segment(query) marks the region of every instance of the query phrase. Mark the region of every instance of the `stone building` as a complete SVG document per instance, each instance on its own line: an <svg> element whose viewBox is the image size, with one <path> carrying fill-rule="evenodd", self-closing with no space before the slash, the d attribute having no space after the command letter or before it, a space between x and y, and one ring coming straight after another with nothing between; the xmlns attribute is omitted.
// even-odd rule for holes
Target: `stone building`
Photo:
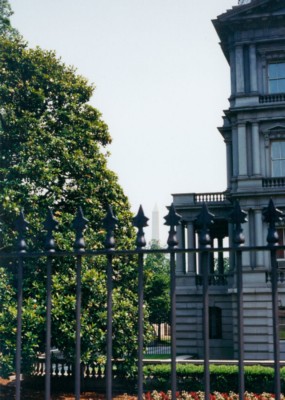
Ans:
<svg viewBox="0 0 285 400"><path fill-rule="evenodd" d="M180 194L173 195L174 206L183 219L179 233L181 242L187 247L198 247L196 219L203 202L207 203L209 211L215 215L215 223L211 229L211 234L216 246L232 242L232 228L228 218L233 202L238 199L242 208L248 215L248 222L243 226L247 245L266 245L267 225L263 222L262 211L272 197L278 209L285 210L285 0L253 0L243 1L216 18L213 23L221 42L221 48L228 62L231 76L231 90L228 109L224 112L223 125L219 130L225 142L227 159L227 187L224 193ZM272 315L271 308L271 285L267 278L270 267L269 253L265 252L243 253L245 359L273 359ZM227 254L218 253L213 261L210 273L210 347L210 355L212 359L237 358L237 320L235 301L236 294L235 271L231 257ZM177 348L179 354L191 354L199 358L203 358L202 323L202 308L199 258L191 254L187 256L179 255L177 273ZM285 299L285 283L279 282L281 339ZM284 251L278 254L280 273L285 265ZM283 244L284 229L280 224L280 239Z"/></svg>

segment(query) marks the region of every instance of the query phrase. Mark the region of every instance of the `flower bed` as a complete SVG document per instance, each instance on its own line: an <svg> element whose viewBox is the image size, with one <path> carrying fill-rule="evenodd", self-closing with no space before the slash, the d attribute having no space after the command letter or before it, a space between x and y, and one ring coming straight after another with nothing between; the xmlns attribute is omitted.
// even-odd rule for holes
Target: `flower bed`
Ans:
<svg viewBox="0 0 285 400"><path fill-rule="evenodd" d="M187 392L183 391L176 393L176 399L181 400L205 400L204 392L198 391L200 392ZM168 393L154 391L144 394L144 400L171 400L171 391L166 392ZM245 391L244 400L271 400L275 399L275 395L267 393L257 394L246 392ZM224 393L214 392L211 396L210 400L239 400L239 395L232 392ZM285 400L285 396L281 394L280 399Z"/></svg>

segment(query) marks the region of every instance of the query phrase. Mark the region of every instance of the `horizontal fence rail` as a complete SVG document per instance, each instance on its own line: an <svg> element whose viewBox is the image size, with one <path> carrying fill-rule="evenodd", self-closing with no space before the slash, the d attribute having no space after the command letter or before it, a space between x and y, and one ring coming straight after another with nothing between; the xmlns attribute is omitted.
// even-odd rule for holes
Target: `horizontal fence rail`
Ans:
<svg viewBox="0 0 285 400"><path fill-rule="evenodd" d="M120 362L113 357L113 340L116 333L113 326L114 299L113 294L114 279L113 270L115 257L135 257L138 268L138 319L137 336L138 340L137 357L137 375L133 388L137 390L138 399L142 399L144 381L143 370L144 330L144 262L146 254L169 254L171 285L170 289L171 313L170 333L171 385L172 399L176 398L177 387L176 372L176 260L177 254L199 254L201 261L201 272L196 277L196 284L202 288L203 304L204 380L205 399L210 399L209 317L209 286L227 285L227 276L218 274L214 275L210 273L210 256L215 252L229 252L235 259L235 271L237 278L238 345L239 359L239 395L242 399L245 391L244 378L243 296L242 252L268 251L270 255L271 268L266 277L272 288L273 330L275 381L275 398L280 398L281 389L280 382L280 354L278 324L278 280L284 279L282 273L278 272L277 251L281 249L285 250L285 246L279 246L276 223L284 217L271 200L269 206L263 211L264 219L268 226L267 244L260 246L245 246L242 226L246 221L246 214L240 208L237 201L233 207L229 222L233 224L234 229L233 242L227 247L213 248L209 228L215 219L204 202L200 213L197 217L196 224L199 235L199 248L180 248L176 234L176 229L182 219L176 212L173 205L169 207L169 212L165 219L165 223L169 228L168 247L164 249L147 249L143 231L147 224L147 220L141 207L132 224L137 228L136 248L116 250L114 232L117 220L109 207L104 223L106 236L104 249L92 250L85 248L84 231L88 223L80 208L73 224L76 235L73 251L61 251L56 249L54 234L58 224L50 211L45 226L47 232L44 251L29 251L26 240L27 222L22 212L17 220L18 250L7 253L0 251L0 260L12 260L17 266L17 299L18 303L17 320L17 337L15 366L16 380L16 400L21 400L22 346L23 277L25 273L25 264L30 259L45 260L46 274L46 332L44 357L36 363L32 375L45 378L45 400L50 400L52 378L67 377L73 379L75 400L79 400L81 392L84 388L84 378L102 379L105 389L105 393L108 400L112 399L114 385L117 378L124 379L120 371ZM86 258L95 259L103 256L107 261L106 275L107 287L107 322L106 361L100 365L95 363L86 365L81 361L81 335L82 303L84 299L82 288L82 264ZM59 259L73 259L76 271L76 318L74 352L74 363L68 362L64 359L53 357L51 344L52 326L53 262ZM224 200L219 194L213 201Z"/></svg>

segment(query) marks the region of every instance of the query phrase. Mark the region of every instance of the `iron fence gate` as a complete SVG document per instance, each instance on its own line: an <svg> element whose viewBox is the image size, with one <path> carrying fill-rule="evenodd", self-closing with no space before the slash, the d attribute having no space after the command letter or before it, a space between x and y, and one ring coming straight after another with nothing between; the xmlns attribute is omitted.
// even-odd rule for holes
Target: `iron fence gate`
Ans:
<svg viewBox="0 0 285 400"><path fill-rule="evenodd" d="M132 224L137 228L136 248L129 250L115 250L114 228L117 222L110 207L103 222L106 232L105 249L99 250L89 250L85 248L84 233L87 222L80 209L73 225L76 232L76 238L73 251L69 252L56 250L54 238L54 231L56 227L56 222L50 210L45 226L47 232L46 237L45 248L44 252L30 252L27 247L25 236L27 223L22 212L17 220L18 244L17 252L9 253L1 252L0 256L1 260L9 258L17 261L17 300L18 304L17 319L17 333L15 369L16 375L16 400L21 400L22 323L23 285L23 269L26 261L30 258L45 258L47 275L46 288L46 329L44 366L41 371L45 376L45 400L51 400L51 378L53 365L51 356L52 276L52 264L55 259L67 257L73 257L76 261L76 326L75 359L74 371L70 375L74 376L75 388L74 392L76 400L80 399L82 371L81 356L81 304L82 300L81 279L82 260L89 257L104 256L107 260L107 354L105 370L106 383L105 393L108 400L112 399L113 362L112 339L117 334L113 330L112 322L113 302L112 294L113 286L113 257L118 256L127 256L136 257L138 268L138 324L137 335L138 339L137 394L139 399L143 399L143 363L144 321L143 276L144 256L150 253L162 252L169 255L171 282L170 294L171 306L171 384L172 398L176 398L176 277L175 271L177 254L195 254L199 253L202 266L202 274L200 278L203 288L203 311L204 373L204 384L205 398L210 400L210 379L209 326L209 286L211 282L210 269L210 257L213 252L226 251L234 255L237 281L238 339L239 395L241 399L245 390L244 379L243 300L242 252L247 251L266 251L270 253L271 261L271 272L270 276L272 291L273 335L274 345L275 397L280 398L281 387L280 382L280 356L278 322L278 276L277 251L285 248L285 246L279 246L276 224L282 217L281 213L270 200L269 206L263 211L264 218L268 225L267 245L255 247L245 247L242 225L246 220L245 214L240 208L238 202L234 205L230 219L234 227L233 243L228 248L217 248L213 249L209 232L209 228L214 219L204 204L197 218L197 225L199 229L199 248L180 248L176 236L176 228L180 221L180 216L176 213L173 205L169 207L169 212L165 219L165 223L169 228L168 247L164 249L147 249L144 234L144 229L147 225L147 220L141 207ZM61 367L57 366L58 374ZM89 369L88 375L92 374Z"/></svg>

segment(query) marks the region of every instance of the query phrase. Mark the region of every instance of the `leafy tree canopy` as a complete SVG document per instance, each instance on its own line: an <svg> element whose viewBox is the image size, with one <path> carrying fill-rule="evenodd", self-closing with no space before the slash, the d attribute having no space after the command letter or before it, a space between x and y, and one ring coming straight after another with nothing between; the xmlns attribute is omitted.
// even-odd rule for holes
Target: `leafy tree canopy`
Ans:
<svg viewBox="0 0 285 400"><path fill-rule="evenodd" d="M73 67L67 66L57 58L54 52L28 48L26 43L17 35L7 35L11 11L7 1L0 0L0 34L0 136L0 196L1 250L8 251L13 248L17 234L14 225L17 216L22 208L29 223L28 244L30 249L39 248L44 241L43 223L46 217L48 207L52 207L60 227L56 235L56 243L62 249L72 249L75 237L70 228L78 206L82 206L85 216L89 221L86 237L86 246L91 249L102 248L105 234L102 228L102 220L106 212L107 204L111 205L119 221L116 233L118 247L133 244L133 231L128 200L118 182L117 177L108 167L106 146L111 143L111 137L99 111L88 103L94 89L82 76L78 75ZM105 259L97 257L85 261L82 272L82 361L99 360L105 352L106 342L106 286ZM136 265L126 260L114 260L114 329L116 333L114 340L114 358L127 358L133 363L136 357L136 325L137 321L136 288ZM44 351L45 321L45 286L46 276L44 260L26 262L24 280L23 329L23 357L29 366L37 354ZM72 358L74 353L75 293L76 278L74 260L56 261L53 266L53 284L52 345L61 349L67 357ZM0 375L13 372L16 329L16 294L12 263L2 261L0 272L0 283L10 289L0 293Z"/></svg>
<svg viewBox="0 0 285 400"><path fill-rule="evenodd" d="M47 207L55 207L58 219L64 223L73 218L77 207L81 205L90 221L90 229L94 230L93 245L98 244L98 234L100 223L106 211L107 204L111 204L124 221L124 238L132 235L130 220L129 203L117 181L117 176L107 168L107 153L103 150L111 141L107 126L101 118L100 113L88 103L94 88L87 83L86 79L76 74L74 68L67 66L57 59L54 52L47 52L40 49L29 49L21 39L11 40L0 37L0 79L2 83L0 87L0 119L2 128L0 132L1 148L0 179L0 191L1 215L5 216L5 222L14 220L20 209L24 208L26 213L38 213L41 223L46 213ZM4 245L10 244L8 237L13 237L10 224L4 224L3 232L7 234ZM36 230L36 222L33 217L32 229Z"/></svg>
<svg viewBox="0 0 285 400"><path fill-rule="evenodd" d="M11 26L10 18L13 14L13 12L9 3L8 0L0 0L0 35L2 36L11 37L19 35L17 30Z"/></svg>

